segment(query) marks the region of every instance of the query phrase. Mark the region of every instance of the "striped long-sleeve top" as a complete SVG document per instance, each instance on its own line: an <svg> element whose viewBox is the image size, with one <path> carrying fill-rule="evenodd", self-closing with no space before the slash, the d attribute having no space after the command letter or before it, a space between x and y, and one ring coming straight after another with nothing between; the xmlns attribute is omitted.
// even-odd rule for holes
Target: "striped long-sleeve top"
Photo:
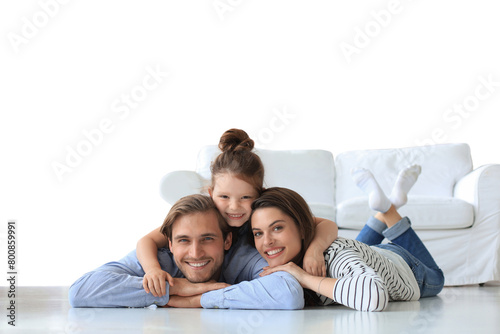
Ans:
<svg viewBox="0 0 500 334"><path fill-rule="evenodd" d="M358 241L339 237L325 252L325 258L327 269L327 276L338 279L333 290L333 300L324 296L319 296L323 305L338 303L357 310L368 311L381 311L385 309L389 301L396 300L418 300L420 296L419 288L415 278L408 264L397 254L388 250L370 246Z"/></svg>

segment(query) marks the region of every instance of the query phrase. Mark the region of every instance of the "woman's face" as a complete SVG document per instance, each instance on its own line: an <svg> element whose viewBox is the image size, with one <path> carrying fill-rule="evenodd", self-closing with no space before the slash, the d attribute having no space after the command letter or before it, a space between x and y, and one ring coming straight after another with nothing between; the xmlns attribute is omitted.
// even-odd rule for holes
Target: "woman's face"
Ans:
<svg viewBox="0 0 500 334"><path fill-rule="evenodd" d="M256 248L264 259L268 262L269 266L273 267L287 263L291 261L300 253L302 246L302 237L297 226L291 217L287 215L277 208L270 207L257 209L253 214L251 221L252 232L254 237Z"/></svg>

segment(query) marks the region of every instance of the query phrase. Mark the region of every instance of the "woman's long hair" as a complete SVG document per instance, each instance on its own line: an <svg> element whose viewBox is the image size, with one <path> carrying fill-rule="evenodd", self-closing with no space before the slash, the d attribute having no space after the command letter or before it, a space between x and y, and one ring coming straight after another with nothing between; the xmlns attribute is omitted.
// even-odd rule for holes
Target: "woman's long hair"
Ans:
<svg viewBox="0 0 500 334"><path fill-rule="evenodd" d="M255 211L262 208L277 208L287 215L292 218L303 238L302 241L302 245L300 253L294 259L294 261L297 265L302 266L303 256L314 238L315 234L315 228L314 217L306 201L296 192L287 188L273 187L263 191L262 195L252 203L252 214L250 218L250 222ZM250 243L255 246L253 234L250 239Z"/></svg>

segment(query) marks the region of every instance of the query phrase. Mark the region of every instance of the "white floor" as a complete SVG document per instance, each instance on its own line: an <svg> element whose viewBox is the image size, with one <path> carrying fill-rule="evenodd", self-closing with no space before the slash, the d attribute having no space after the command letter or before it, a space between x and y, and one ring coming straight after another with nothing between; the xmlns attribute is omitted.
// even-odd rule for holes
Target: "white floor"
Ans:
<svg viewBox="0 0 500 334"><path fill-rule="evenodd" d="M0 333L33 333L163 333L276 333L368 333L372 334L383 333L500 333L500 285L486 285L484 286L446 287L438 297L422 299L417 302L391 302L387 310L379 313L369 313L356 311L340 306L312 308L296 311L275 311L176 309L73 309L67 303L67 287L17 287L15 303L15 329L8 324L9 319L7 287L0 287L1 302Z"/></svg>

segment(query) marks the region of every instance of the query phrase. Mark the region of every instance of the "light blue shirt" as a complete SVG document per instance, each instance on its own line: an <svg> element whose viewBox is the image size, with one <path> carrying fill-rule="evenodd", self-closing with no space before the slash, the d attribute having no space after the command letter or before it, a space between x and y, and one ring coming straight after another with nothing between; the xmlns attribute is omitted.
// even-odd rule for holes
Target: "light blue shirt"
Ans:
<svg viewBox="0 0 500 334"><path fill-rule="evenodd" d="M201 305L205 308L253 309L300 309L304 307L303 289L293 276L285 272L278 272L261 278L259 274L267 264L254 247L247 243L246 226L239 230L239 239L226 254L222 268L221 276L219 281L233 284L226 288L205 293L201 296ZM119 261L110 262L86 274L80 278L69 288L69 300L72 307L146 307L154 304L159 305L167 305L169 298L169 287L167 283L167 294L162 297L155 297L144 290L142 283L145 274L138 260L134 250ZM158 250L158 259L162 269L167 272L173 277L184 277L176 265L172 253L167 249L163 248Z"/></svg>

